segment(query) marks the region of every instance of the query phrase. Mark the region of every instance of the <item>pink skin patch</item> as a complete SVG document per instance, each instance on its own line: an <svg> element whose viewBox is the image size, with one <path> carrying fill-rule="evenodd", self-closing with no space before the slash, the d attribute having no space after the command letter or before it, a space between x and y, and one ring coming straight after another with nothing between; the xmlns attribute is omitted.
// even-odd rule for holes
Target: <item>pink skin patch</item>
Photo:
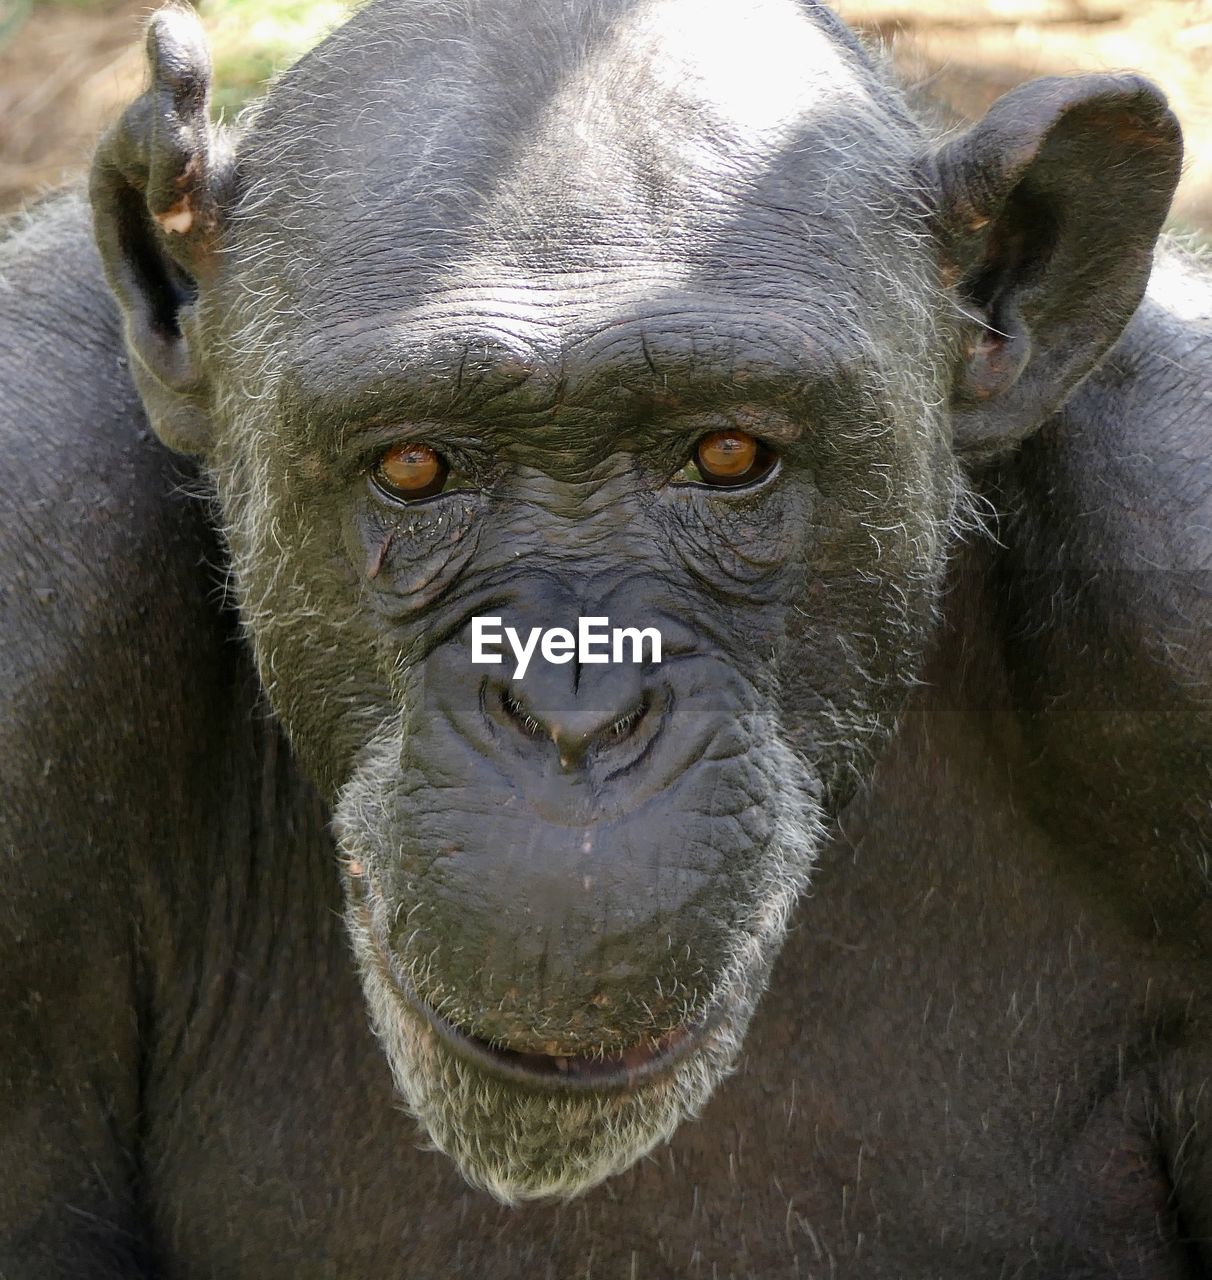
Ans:
<svg viewBox="0 0 1212 1280"><path fill-rule="evenodd" d="M156 216L156 221L164 231L173 234L187 234L192 228L194 219L192 211L187 204L182 204L162 214Z"/></svg>

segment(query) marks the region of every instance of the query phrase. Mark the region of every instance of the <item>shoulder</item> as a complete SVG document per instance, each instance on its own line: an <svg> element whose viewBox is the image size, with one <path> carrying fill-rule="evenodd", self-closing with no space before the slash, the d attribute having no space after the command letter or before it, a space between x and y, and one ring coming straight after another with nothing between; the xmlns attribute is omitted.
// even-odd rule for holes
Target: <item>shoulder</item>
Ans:
<svg viewBox="0 0 1212 1280"><path fill-rule="evenodd" d="M103 282L85 200L71 194L46 204L0 233L0 441L5 461L0 507L0 744L7 790L0 823L9 846L45 850L48 841L109 849L127 841L127 816L144 801L153 808L151 776L164 799L169 756L192 740L189 728L211 714L240 670L239 647L229 643L234 625L222 602L222 556L198 477L188 462L166 451L152 435L128 375L117 313Z"/></svg>
<svg viewBox="0 0 1212 1280"><path fill-rule="evenodd" d="M86 201L75 193L55 198L0 229L0 446L4 450L6 481L0 488L0 627L6 639L0 659L0 700L28 677L42 675L62 661L78 661L80 650L121 629L124 613L146 608L149 598L182 605L218 558L197 476L189 464L166 451L152 436L130 379L117 310L104 284Z"/></svg>

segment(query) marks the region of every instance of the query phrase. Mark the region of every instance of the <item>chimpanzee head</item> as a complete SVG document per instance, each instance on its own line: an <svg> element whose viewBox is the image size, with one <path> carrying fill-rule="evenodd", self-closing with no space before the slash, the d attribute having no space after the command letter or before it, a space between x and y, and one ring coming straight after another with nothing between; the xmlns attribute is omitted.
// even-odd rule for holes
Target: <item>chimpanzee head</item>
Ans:
<svg viewBox="0 0 1212 1280"><path fill-rule="evenodd" d="M267 693L302 762L333 802L351 930L372 1016L405 1100L468 1178L506 1199L577 1192L629 1164L701 1107L731 1066L828 822L865 772L914 682L936 615L949 546L967 508L969 464L1011 448L1055 408L1113 341L1139 300L1180 157L1177 126L1154 88L1131 76L1042 81L1007 96L977 128L938 147L924 136L876 65L831 14L808 0L464 0L379 0L281 78L236 138L208 123L208 59L193 17L173 8L151 21L151 86L102 145L93 177L97 228L146 406L166 443L203 456L214 479L244 618ZM523 638L590 620L660 633L661 656L535 648L526 664L477 662L476 629L491 617Z"/></svg>

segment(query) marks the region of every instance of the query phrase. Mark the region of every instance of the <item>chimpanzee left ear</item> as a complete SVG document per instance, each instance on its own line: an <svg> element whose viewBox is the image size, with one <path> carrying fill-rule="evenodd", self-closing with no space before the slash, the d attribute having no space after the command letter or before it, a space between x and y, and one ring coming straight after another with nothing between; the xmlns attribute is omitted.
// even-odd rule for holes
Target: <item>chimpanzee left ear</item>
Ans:
<svg viewBox="0 0 1212 1280"><path fill-rule="evenodd" d="M967 319L952 399L956 451L977 457L995 454L1027 436L1056 409L1116 340L1144 295L1157 237L1179 176L1182 154L1181 130L1159 89L1135 75L1093 75L1032 81L1003 96L974 128L945 144L936 158L941 194L938 224L944 275Z"/></svg>
<svg viewBox="0 0 1212 1280"><path fill-rule="evenodd" d="M223 198L233 170L229 148L209 117L211 66L205 38L193 10L173 5L154 14L148 26L147 45L150 85L101 141L94 160L90 186L96 238L110 285L119 302L135 380L155 431L168 446L184 452L206 454L212 433L205 383L189 341L189 319L198 294L212 280L217 268Z"/></svg>

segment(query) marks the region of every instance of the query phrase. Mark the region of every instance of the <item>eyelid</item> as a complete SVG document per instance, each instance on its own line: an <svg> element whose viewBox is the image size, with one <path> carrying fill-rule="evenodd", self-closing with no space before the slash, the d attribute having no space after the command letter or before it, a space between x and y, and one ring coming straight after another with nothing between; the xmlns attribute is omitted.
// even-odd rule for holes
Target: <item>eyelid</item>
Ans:
<svg viewBox="0 0 1212 1280"><path fill-rule="evenodd" d="M332 450L339 458L363 469L373 465L376 459L393 446L407 443L427 446L452 461L466 457L481 442L452 428L448 424L429 419L385 418L381 420L365 420L344 429L333 439Z"/></svg>
<svg viewBox="0 0 1212 1280"><path fill-rule="evenodd" d="M798 443L807 432L807 423L800 417L793 417L769 404L743 403L736 405L718 406L703 412L691 412L679 415L676 421L677 430L691 438L692 446L705 436L720 431L739 432L750 436L771 449L778 450Z"/></svg>

